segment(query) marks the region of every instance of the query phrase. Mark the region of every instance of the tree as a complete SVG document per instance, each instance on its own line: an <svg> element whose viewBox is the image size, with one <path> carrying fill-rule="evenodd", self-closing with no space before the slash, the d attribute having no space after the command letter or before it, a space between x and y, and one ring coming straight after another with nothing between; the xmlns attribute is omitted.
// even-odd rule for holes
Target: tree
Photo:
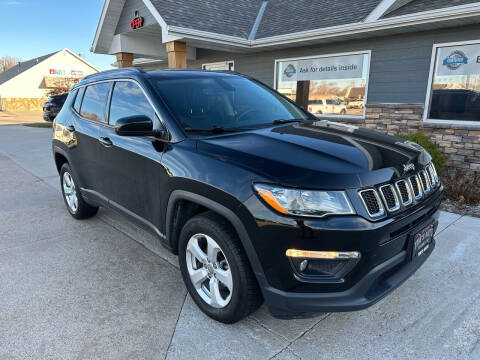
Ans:
<svg viewBox="0 0 480 360"><path fill-rule="evenodd" d="M2 56L4 57L0 57L0 73L1 73L9 69L17 64L22 60L16 57L6 56Z"/></svg>

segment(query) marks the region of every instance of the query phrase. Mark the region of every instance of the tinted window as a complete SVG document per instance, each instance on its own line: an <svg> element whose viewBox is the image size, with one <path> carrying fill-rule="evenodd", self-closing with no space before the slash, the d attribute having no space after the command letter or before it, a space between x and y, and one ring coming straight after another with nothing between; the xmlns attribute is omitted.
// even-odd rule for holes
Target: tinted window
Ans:
<svg viewBox="0 0 480 360"><path fill-rule="evenodd" d="M110 87L110 82L106 82L87 86L82 103L80 113L82 116L93 121L104 122L105 108L106 105Z"/></svg>
<svg viewBox="0 0 480 360"><path fill-rule="evenodd" d="M125 82L116 82L114 88L112 96L109 120L110 125L115 125L119 118L138 115L144 115L148 117L154 122L155 117L155 113L148 100L139 86L132 82Z"/></svg>
<svg viewBox="0 0 480 360"><path fill-rule="evenodd" d="M82 99L85 89L84 87L77 89L77 92L75 100L73 107L78 114L80 111L80 107Z"/></svg>
<svg viewBox="0 0 480 360"><path fill-rule="evenodd" d="M297 106L287 100L271 89L261 84L240 76L220 75L201 75L180 76L158 78L155 84L159 92L180 123L186 128L208 129L216 126L221 127L238 128L269 124L276 120L297 119L295 118L307 119L308 115Z"/></svg>

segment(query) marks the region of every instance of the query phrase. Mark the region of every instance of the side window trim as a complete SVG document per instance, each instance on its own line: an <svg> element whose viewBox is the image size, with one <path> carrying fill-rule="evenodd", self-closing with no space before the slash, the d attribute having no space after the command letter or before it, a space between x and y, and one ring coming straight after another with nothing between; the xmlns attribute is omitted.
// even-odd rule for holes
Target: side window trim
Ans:
<svg viewBox="0 0 480 360"><path fill-rule="evenodd" d="M105 107L105 111L104 118L105 121L100 124L102 124L108 126L110 126L110 111L112 96L114 88L116 81L111 81L110 84L109 93L107 98L107 102Z"/></svg>

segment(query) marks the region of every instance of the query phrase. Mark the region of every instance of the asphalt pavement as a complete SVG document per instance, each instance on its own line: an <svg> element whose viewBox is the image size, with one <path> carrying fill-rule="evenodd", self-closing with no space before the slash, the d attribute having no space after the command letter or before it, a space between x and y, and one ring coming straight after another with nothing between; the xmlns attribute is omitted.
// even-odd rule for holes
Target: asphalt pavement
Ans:
<svg viewBox="0 0 480 360"><path fill-rule="evenodd" d="M201 313L187 294L179 272L177 259L162 248L154 238L108 210L100 209L98 216L85 221L74 220L65 209L59 189L59 181L50 150L51 130L16 126L0 126L0 359L336 359L480 359L480 279L478 266L480 255L480 219L442 212L435 251L415 275L389 296L370 308L359 312L322 314L314 318L288 321L272 318L265 307L235 325L218 324Z"/></svg>

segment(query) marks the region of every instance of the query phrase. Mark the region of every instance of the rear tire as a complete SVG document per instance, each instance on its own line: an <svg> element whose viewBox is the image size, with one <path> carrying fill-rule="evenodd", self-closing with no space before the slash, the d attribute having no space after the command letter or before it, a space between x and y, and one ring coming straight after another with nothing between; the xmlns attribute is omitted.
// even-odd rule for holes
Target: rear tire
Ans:
<svg viewBox="0 0 480 360"><path fill-rule="evenodd" d="M208 316L223 323L234 323L246 317L260 306L263 300L256 280L251 268L247 257L235 231L230 224L222 217L212 212L207 212L194 217L185 224L181 232L179 242L179 260L181 273L188 291L199 308Z"/></svg>
<svg viewBox="0 0 480 360"><path fill-rule="evenodd" d="M68 211L74 218L79 219L86 219L91 217L95 215L98 211L98 207L94 207L86 203L81 194L80 189L77 185L78 183L75 178L68 163L64 163L61 168L60 173L60 182L63 198Z"/></svg>

